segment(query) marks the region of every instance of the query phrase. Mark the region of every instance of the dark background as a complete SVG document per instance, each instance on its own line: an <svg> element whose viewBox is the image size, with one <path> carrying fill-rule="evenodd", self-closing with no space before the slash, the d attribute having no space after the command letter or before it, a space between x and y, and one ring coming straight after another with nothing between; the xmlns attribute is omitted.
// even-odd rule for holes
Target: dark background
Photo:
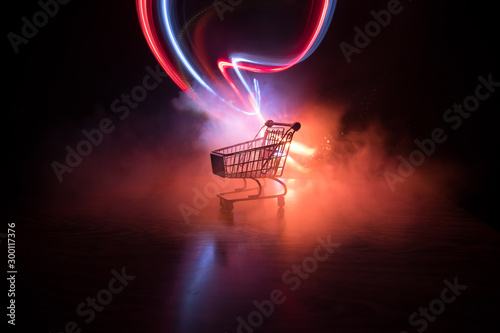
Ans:
<svg viewBox="0 0 500 333"><path fill-rule="evenodd" d="M485 77L492 73L494 80L500 81L497 46L499 28L494 3L484 1L420 1L402 2L404 9L359 55L352 55L353 63L347 64L339 47L340 42L353 43L354 26L363 27L371 18L369 11L385 9L388 1L339 1L331 26L323 42L312 56L292 70L302 78L309 100L327 101L346 105L346 112L342 119L342 131L364 130L373 120L379 122L389 133L388 155L395 157L413 150L412 138L427 138L432 130L443 125L442 116L445 110L474 92L479 74ZM114 117L109 108L111 102L123 92L127 92L142 80L145 66L155 67L156 62L144 39L138 23L134 1L73 1L60 7L59 12L28 44L20 46L20 53L15 55L6 36L9 31L20 33L22 16L30 17L39 8L35 0L4 4L2 19L4 23L4 85L3 140L4 162L2 168L5 213L23 209L23 203L52 195L66 186L58 183L49 164L55 160L64 160L66 144L74 145L81 140L81 129L95 127L98 120L106 116ZM495 207L498 163L497 116L500 98L498 91L490 98L439 147L420 173L442 162L457 176L436 187L446 196L484 221L498 228L498 213ZM161 107L178 95L179 90L168 78L130 116L126 125L117 128L102 146L124 150L165 142L180 145L195 128L190 125L200 116L189 113L180 114ZM101 164L102 175L95 171L96 182L115 167L104 160ZM78 168L85 169L85 162Z"/></svg>
<svg viewBox="0 0 500 333"><path fill-rule="evenodd" d="M15 54L6 36L10 32L20 33L22 16L30 17L40 9L36 1L8 2L2 10L4 41L4 91L2 121L2 197L0 221L17 223L19 267L18 323L48 331L61 330L67 321L75 317L74 306L106 285L111 269L124 267L143 281L126 290L129 295L108 309L107 317L87 329L101 331L125 330L160 331L154 318L165 318L165 327L178 315L183 279L199 276L198 251L208 228L183 224L172 191L167 197L171 202L164 203L161 191L169 191L171 184L154 185L174 169L179 178L173 190L185 185L187 196L196 181L189 178L198 165L179 166L177 162L208 153L195 144L205 119L200 113L176 111L170 103L179 95L179 88L167 78L122 122L110 109L111 102L143 81L146 66L155 67L156 62L141 33L134 1L73 1L59 8L59 13ZM447 126L442 119L443 112L474 92L479 74L500 81L498 42L498 14L494 2L413 0L401 2L405 9L348 64L339 47L340 42L353 43L355 25L362 28L372 18L369 11L385 9L388 1L339 1L328 33L314 55L283 74L289 85L303 88L290 94L291 101L302 100L303 105L332 105L332 115L342 109L341 127L330 134L335 139L334 154L347 154L343 141L377 123L385 139L382 154L393 160L414 150L413 138L426 139L434 128ZM473 325L496 325L498 292L494 289L497 239L491 232L481 245L486 228L481 228L464 213L451 209L443 196L496 229L500 229L496 206L498 178L497 114L500 104L500 92L496 91L457 131L448 131L449 137L417 171L412 180L424 179L438 195L424 199L425 205L398 205L399 192L392 197L395 207L418 217L403 215L398 209L390 215L379 211L372 224L356 226L357 211L363 202L342 209L343 202L332 204L332 210L352 215L354 220L344 219L332 230L357 228L352 238L346 237L345 256L339 254L342 264L327 272L316 288L328 285L334 289L314 293L334 295L323 302L337 306L331 299L352 295L365 299L388 301L404 314L396 327L407 327L406 318L416 304L427 304L435 281L460 273L460 281L471 282L471 295L462 311L450 312L450 318L462 316ZM240 265L250 265L230 289L254 297L255 289L267 292L274 282L259 284L259 274L278 277L288 260L271 254L296 255L309 246L300 243L276 252L261 251L267 260L242 261L260 252L249 246L249 257L237 251L249 232L237 226L217 223L210 227L222 234L216 252L224 259L226 254ZM117 128L60 184L50 166L53 161L64 162L66 145L74 147L82 138L81 130L96 128L103 117L112 119ZM352 323L359 323L366 304L339 314ZM308 224L300 222L287 225L302 239ZM366 318L393 317L383 306ZM200 309L211 309L213 300L208 292ZM305 298L304 308L321 309L313 299ZM226 305L235 312L241 305L230 296ZM246 246L268 241L260 232ZM405 228L407 223L412 227L391 235L391 225ZM214 293L224 290L224 280L214 284ZM139 190L128 199L121 190ZM246 228L261 230L260 220ZM374 329L378 323L368 321L362 324ZM210 278L203 290L213 291ZM310 212L319 222L322 212ZM289 213L303 208L287 206ZM470 238L463 237L458 231L471 233ZM392 290L384 297L386 283ZM312 224L311 232L323 230ZM148 197L143 188L153 189ZM410 184L397 184L402 189ZM361 268L352 270L353 263Z"/></svg>

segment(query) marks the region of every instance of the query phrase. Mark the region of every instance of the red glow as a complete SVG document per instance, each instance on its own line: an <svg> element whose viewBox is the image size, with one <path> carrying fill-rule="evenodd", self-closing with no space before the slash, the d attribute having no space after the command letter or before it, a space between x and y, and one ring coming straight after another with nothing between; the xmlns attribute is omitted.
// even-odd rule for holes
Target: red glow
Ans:
<svg viewBox="0 0 500 333"><path fill-rule="evenodd" d="M314 154L315 150L304 145L294 142L293 141L290 148L290 152L306 156L310 156Z"/></svg>
<svg viewBox="0 0 500 333"><path fill-rule="evenodd" d="M297 56L287 62L286 64L273 66L266 64L262 65L250 63L238 63L234 64L230 61L226 59L219 59L218 66L223 76L242 102L246 103L245 101L232 79L227 72L227 68L238 68L238 69L256 73L273 73L285 70L295 65L302 60L304 56L308 53L314 44L318 36L325 21L328 11L329 0L323 0L320 18L317 21L313 31L312 35L307 38L304 46ZM249 102L253 105L253 99L249 98ZM309 20L313 14L311 12Z"/></svg>
<svg viewBox="0 0 500 333"><path fill-rule="evenodd" d="M180 76L173 64L169 61L167 56L162 47L155 28L154 26L152 6L152 1L148 0L136 0L136 7L137 5L139 19L142 30L148 44L159 63L165 71L179 87L182 90L189 93L190 87Z"/></svg>

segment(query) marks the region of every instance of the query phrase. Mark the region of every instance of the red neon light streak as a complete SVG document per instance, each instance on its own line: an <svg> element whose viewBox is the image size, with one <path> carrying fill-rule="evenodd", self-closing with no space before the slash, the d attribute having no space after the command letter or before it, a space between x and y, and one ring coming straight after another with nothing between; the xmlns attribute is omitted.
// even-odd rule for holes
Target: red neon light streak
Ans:
<svg viewBox="0 0 500 333"><path fill-rule="evenodd" d="M190 86L181 78L176 69L168 59L167 55L164 51L162 47L153 23L152 0L136 0L136 4L138 11L139 20L143 33L150 48L160 64L165 71L179 87L179 88L185 92L190 91Z"/></svg>
<svg viewBox="0 0 500 333"><path fill-rule="evenodd" d="M228 68L235 68L256 73L271 73L283 71L293 66L302 60L302 59L310 50L314 44L318 36L325 21L328 12L329 0L324 0L323 3L321 15L315 27L314 32L311 37L310 37L306 47L294 58L285 65L275 66L251 64L246 64L238 63L234 64L230 61L225 59L219 59L218 66L223 76L241 100L244 101L234 82L227 72ZM252 100L249 101L253 104Z"/></svg>

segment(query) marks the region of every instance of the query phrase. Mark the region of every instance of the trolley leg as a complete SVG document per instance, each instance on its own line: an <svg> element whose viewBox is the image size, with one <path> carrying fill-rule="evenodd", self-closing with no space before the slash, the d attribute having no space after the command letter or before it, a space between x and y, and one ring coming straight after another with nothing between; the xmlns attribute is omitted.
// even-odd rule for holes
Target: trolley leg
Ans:
<svg viewBox="0 0 500 333"><path fill-rule="evenodd" d="M250 195L247 197L252 198L259 198L262 194L262 187L263 189L262 185L259 180L254 178L249 178L255 181L257 183L258 187L258 193L254 195Z"/></svg>
<svg viewBox="0 0 500 333"><path fill-rule="evenodd" d="M284 197L287 193L287 187L285 183L279 179L277 178L270 178L277 182L281 185L283 189L283 193L278 196L282 196Z"/></svg>
<svg viewBox="0 0 500 333"><path fill-rule="evenodd" d="M220 197L226 197L226 195L231 195L236 193L249 191L258 190L258 194L256 195L260 196L262 191L262 187L258 180L257 180L253 178L248 178L253 180L257 182L258 187L254 187L252 188L248 187L247 178L242 178L244 182L244 186L233 190L232 191L220 192L217 195Z"/></svg>
<svg viewBox="0 0 500 333"><path fill-rule="evenodd" d="M283 192L278 194L268 195L263 195L263 189L266 184L266 179L259 180L255 178L247 178L256 181L257 187L249 188L247 186L247 182L245 178L243 178L244 182L244 187L232 191L226 192L222 192L217 194L220 199L220 204L221 208L225 210L232 211L234 206L234 202L241 201L275 198L277 199L277 203L280 208L283 208L285 205L285 198L284 198L287 193L287 187L284 182L277 178L268 178L275 181L282 186ZM252 191L257 189L257 193L246 197L233 198L226 196L240 192L248 191ZM262 185L261 181L264 183Z"/></svg>
<svg viewBox="0 0 500 333"><path fill-rule="evenodd" d="M221 208L225 210L232 211L234 207L233 201L220 197L220 204Z"/></svg>

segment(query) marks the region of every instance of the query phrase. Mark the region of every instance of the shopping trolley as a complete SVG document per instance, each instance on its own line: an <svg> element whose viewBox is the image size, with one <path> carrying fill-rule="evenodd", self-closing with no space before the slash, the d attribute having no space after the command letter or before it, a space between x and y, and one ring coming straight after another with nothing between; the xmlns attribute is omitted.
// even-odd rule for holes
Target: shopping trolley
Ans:
<svg viewBox="0 0 500 333"><path fill-rule="evenodd" d="M300 129L301 125L297 122L292 124L280 123L268 120L257 133L253 140L214 150L211 153L212 170L214 174L224 178L239 178L243 179L244 183L243 187L227 192L221 192L217 194L220 199L220 204L223 209L232 210L234 202L240 201L277 198L278 207L283 207L285 203L284 197L287 193L287 188L285 183L279 179L283 173L288 154L294 133ZM270 179L281 185L283 192L278 194L264 195L263 188L265 185L265 179ZM251 188L247 186L247 178L255 181L258 186ZM256 190L258 193L249 195L239 195L242 193ZM263 184L259 179L263 179Z"/></svg>

